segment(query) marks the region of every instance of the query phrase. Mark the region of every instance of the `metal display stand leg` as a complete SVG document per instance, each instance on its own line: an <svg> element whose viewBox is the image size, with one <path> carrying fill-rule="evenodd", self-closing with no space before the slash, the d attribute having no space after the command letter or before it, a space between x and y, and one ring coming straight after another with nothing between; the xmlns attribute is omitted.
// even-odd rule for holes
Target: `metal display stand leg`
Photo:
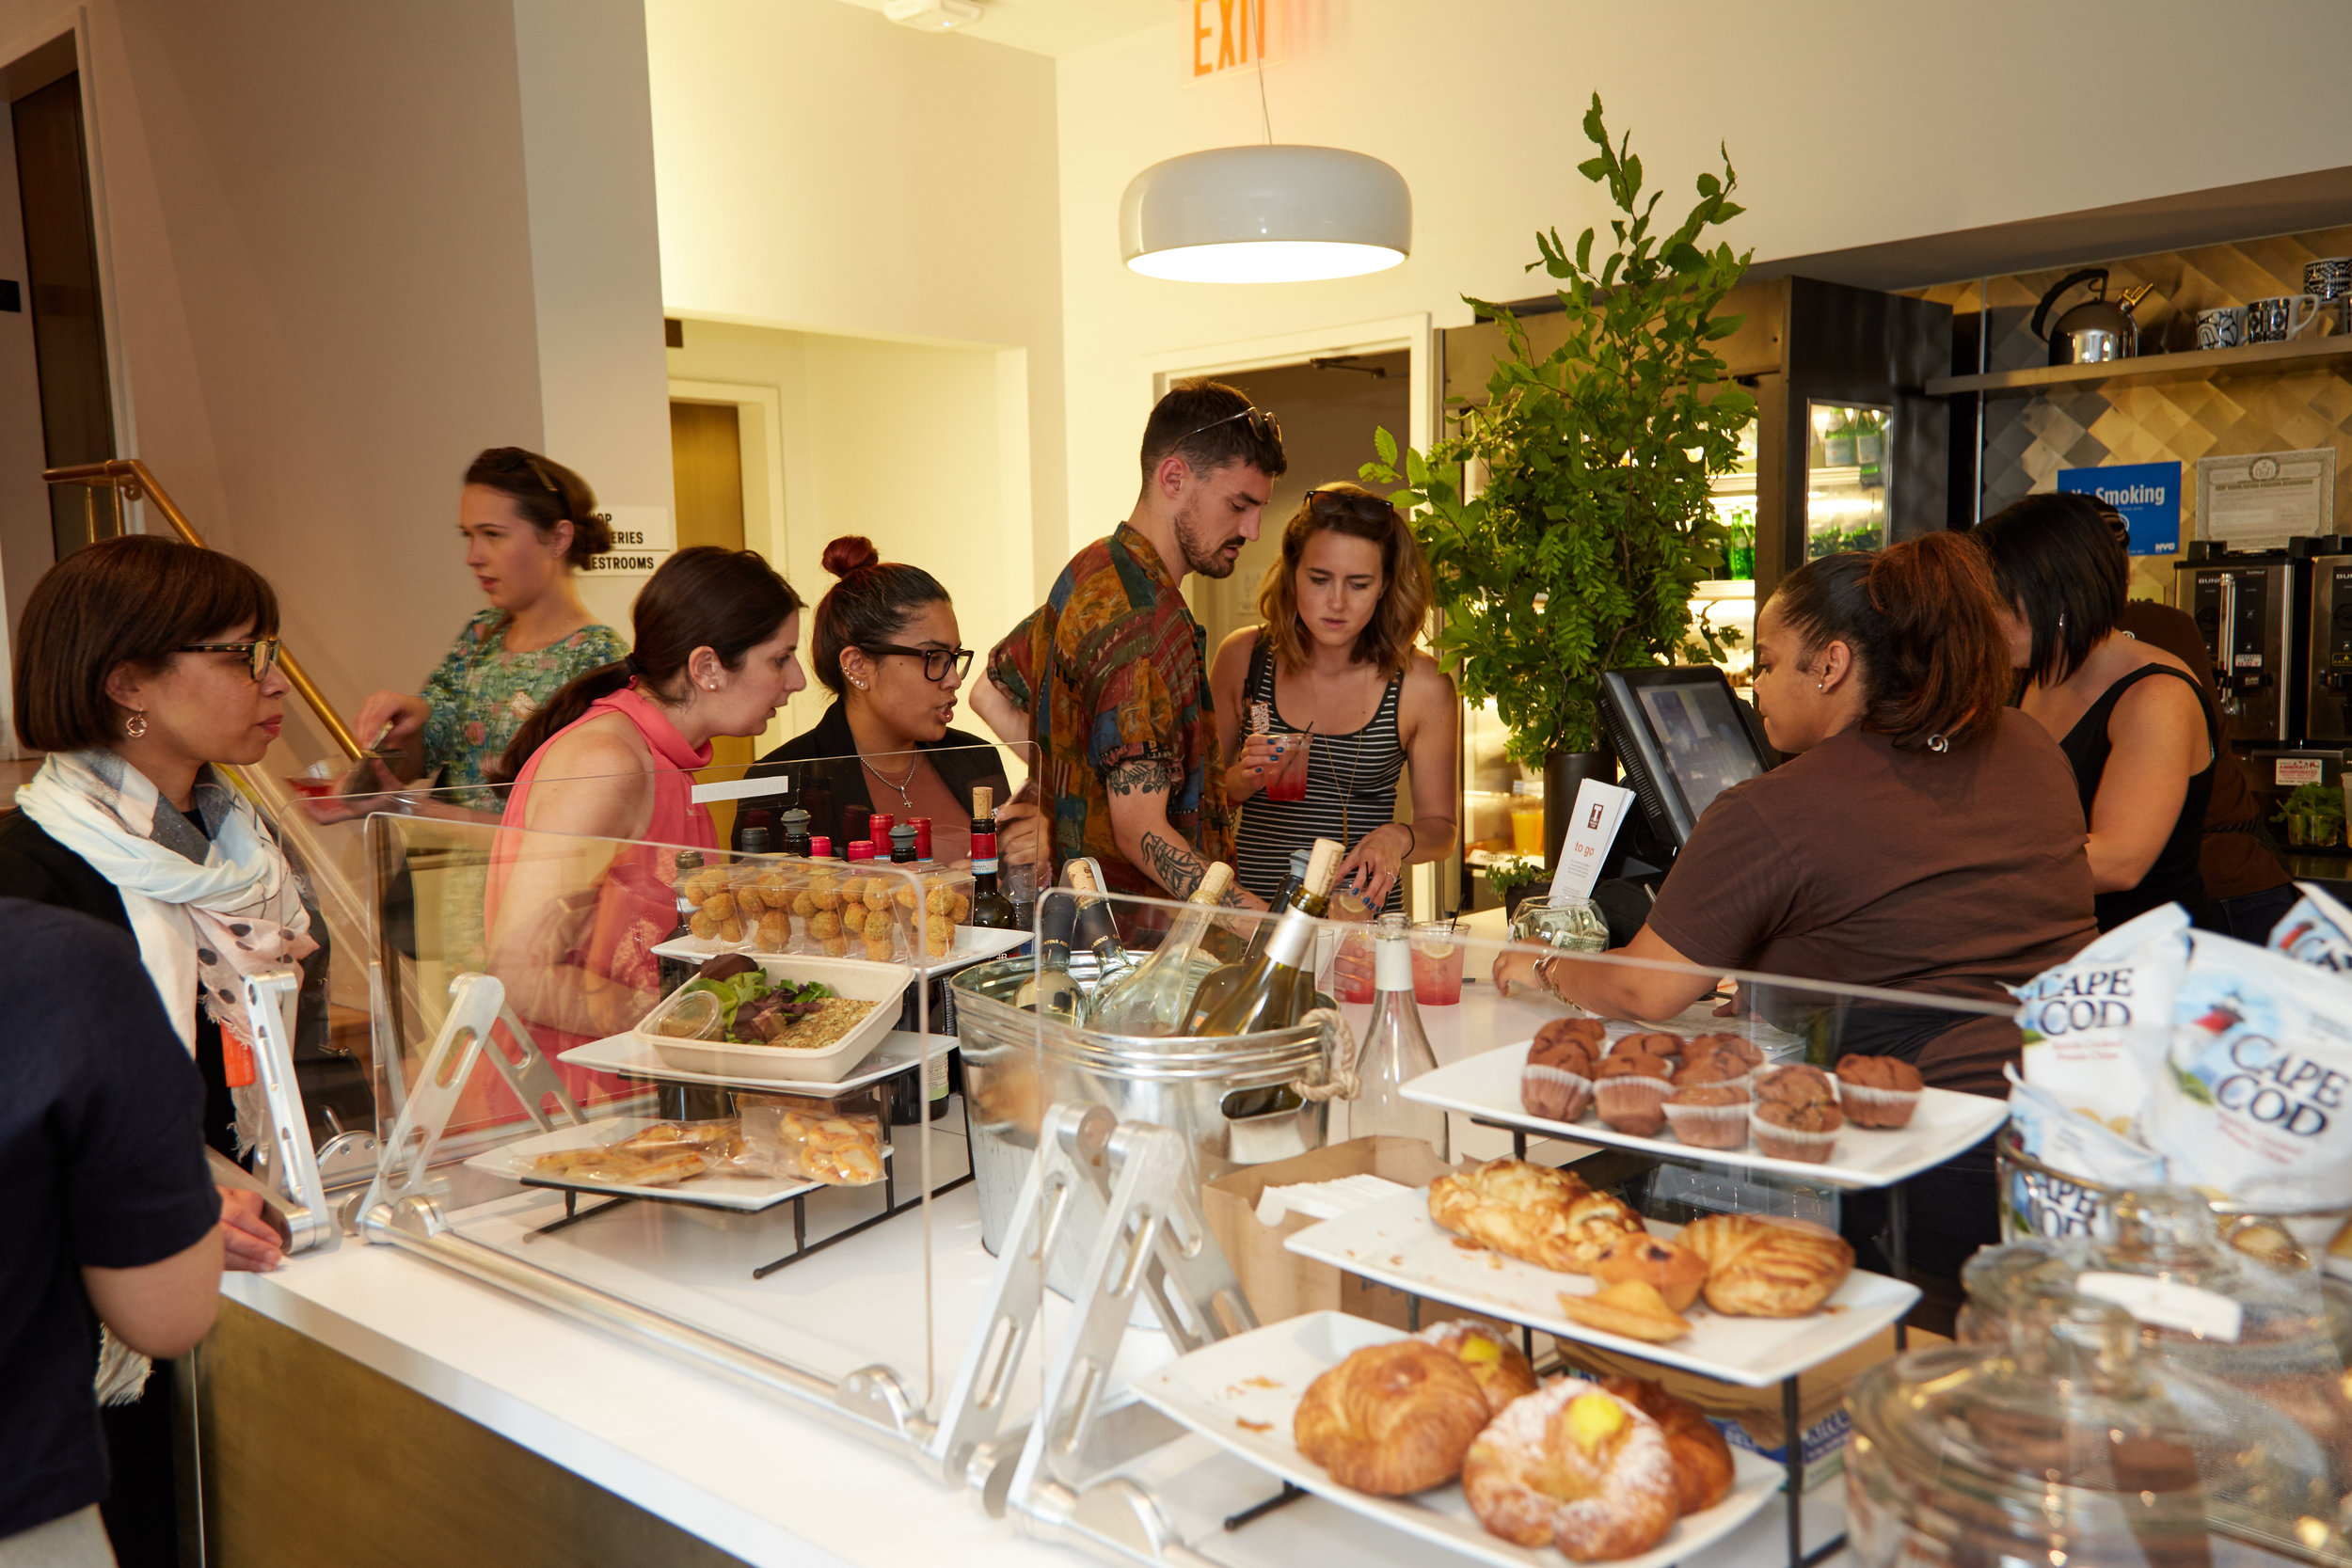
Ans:
<svg viewBox="0 0 2352 1568"><path fill-rule="evenodd" d="M1910 1283L1907 1259L1907 1181L1898 1181L1886 1188L1887 1243L1886 1250L1889 1265L1896 1279ZM1907 1322L1909 1314L1907 1310L1894 1324L1895 1344L1899 1354L1907 1349Z"/></svg>
<svg viewBox="0 0 2352 1568"><path fill-rule="evenodd" d="M303 980L297 968L278 967L244 976L243 999L258 1085L262 1091L267 1121L255 1147L252 1173L227 1162L215 1162L222 1184L256 1189L287 1221L289 1255L314 1247L334 1234L314 1144L294 1069L289 1013Z"/></svg>

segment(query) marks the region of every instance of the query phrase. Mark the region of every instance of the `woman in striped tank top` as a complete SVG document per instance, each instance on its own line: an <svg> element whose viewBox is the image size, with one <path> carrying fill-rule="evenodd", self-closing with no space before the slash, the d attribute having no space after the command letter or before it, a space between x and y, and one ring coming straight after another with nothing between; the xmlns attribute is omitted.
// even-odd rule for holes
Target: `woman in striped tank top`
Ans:
<svg viewBox="0 0 2352 1568"><path fill-rule="evenodd" d="M1210 673L1229 795L1239 813L1235 870L1244 888L1270 900L1284 879L1291 851L1325 836L1347 846L1340 878L1376 909L1400 910L1403 867L1444 859L1454 848L1458 707L1454 684L1430 656L1414 648L1430 601L1429 568L1406 524L1388 501L1344 481L1313 489L1284 528L1280 559L1270 567L1258 596L1263 626L1236 632L1220 646ZM1268 800L1263 786L1279 767L1283 734L1309 733L1307 794L1295 802ZM1411 820L1396 821L1396 785L1411 764Z"/></svg>

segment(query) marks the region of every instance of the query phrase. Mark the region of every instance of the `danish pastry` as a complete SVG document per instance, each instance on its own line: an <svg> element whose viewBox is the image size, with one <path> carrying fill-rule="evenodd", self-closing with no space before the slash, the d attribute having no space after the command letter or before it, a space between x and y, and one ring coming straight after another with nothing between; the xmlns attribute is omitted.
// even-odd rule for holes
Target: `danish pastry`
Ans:
<svg viewBox="0 0 2352 1568"><path fill-rule="evenodd" d="M1678 1513L1678 1484L1671 1450L1658 1423L1632 1404L1581 1378L1565 1378L1512 1404L1477 1436L1462 1465L1464 1496L1487 1532L1525 1547L1553 1545L1573 1561L1596 1561L1626 1558L1650 1550L1671 1531Z"/></svg>
<svg viewBox="0 0 2352 1568"><path fill-rule="evenodd" d="M1375 1496L1401 1496L1439 1484L1459 1474L1465 1453L1489 1419L1487 1397L1459 1356L1416 1338L1361 1348L1311 1383L1294 1415L1294 1440L1302 1456L1321 1465L1340 1484Z"/></svg>
<svg viewBox="0 0 2352 1568"><path fill-rule="evenodd" d="M1601 1248L1622 1235L1646 1233L1642 1218L1615 1196L1596 1193L1574 1174L1503 1157L1472 1170L1441 1176L1431 1184L1428 1201L1431 1219L1441 1227L1510 1257L1560 1272L1585 1273Z"/></svg>
<svg viewBox="0 0 2352 1568"><path fill-rule="evenodd" d="M1676 1464L1680 1513L1687 1514L1715 1506L1728 1495L1734 1479L1734 1462L1724 1436L1695 1404L1671 1394L1655 1381L1611 1375L1600 1380L1600 1387L1637 1407L1658 1423Z"/></svg>
<svg viewBox="0 0 2352 1568"><path fill-rule="evenodd" d="M1645 1342L1666 1343L1689 1334L1692 1324L1668 1305L1656 1286L1645 1280L1629 1279L1607 1286L1588 1297L1559 1292L1556 1299L1563 1315L1582 1325Z"/></svg>
<svg viewBox="0 0 2352 1568"><path fill-rule="evenodd" d="M1759 1215L1708 1215L1691 1223L1677 1239L1705 1260L1708 1270L1704 1294L1708 1306L1725 1314L1765 1317L1798 1317L1812 1312L1838 1289L1855 1263L1851 1246L1828 1227L1802 1220Z"/></svg>
<svg viewBox="0 0 2352 1568"><path fill-rule="evenodd" d="M1708 1273L1706 1262L1683 1245L1648 1236L1629 1236L1607 1244L1596 1258L1589 1271L1597 1284L1606 1286L1630 1279L1644 1280L1657 1288L1669 1307L1680 1313L1695 1299Z"/></svg>
<svg viewBox="0 0 2352 1568"><path fill-rule="evenodd" d="M1489 1417L1497 1415L1513 1401L1535 1390L1538 1385L1526 1356L1499 1331L1476 1320L1458 1320L1422 1331L1416 1338L1455 1355L1480 1386L1487 1403Z"/></svg>

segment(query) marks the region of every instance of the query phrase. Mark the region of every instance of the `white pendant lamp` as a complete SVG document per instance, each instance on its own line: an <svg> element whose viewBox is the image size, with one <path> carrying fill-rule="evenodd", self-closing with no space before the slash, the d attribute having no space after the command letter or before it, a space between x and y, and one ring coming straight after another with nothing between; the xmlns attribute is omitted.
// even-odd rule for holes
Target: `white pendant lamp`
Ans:
<svg viewBox="0 0 2352 1568"><path fill-rule="evenodd" d="M1150 166L1131 182L1120 203L1122 258L1133 271L1151 277L1182 281L1247 283L1317 280L1366 275L1399 264L1410 251L1411 198L1405 179L1391 166L1368 155L1334 148L1289 145L1225 147L1184 155Z"/></svg>

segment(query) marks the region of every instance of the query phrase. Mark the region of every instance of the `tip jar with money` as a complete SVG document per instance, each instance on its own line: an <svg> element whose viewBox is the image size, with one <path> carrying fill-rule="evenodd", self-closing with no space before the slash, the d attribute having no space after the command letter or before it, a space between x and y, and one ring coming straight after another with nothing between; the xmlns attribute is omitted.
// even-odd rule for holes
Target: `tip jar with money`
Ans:
<svg viewBox="0 0 2352 1568"><path fill-rule="evenodd" d="M1546 897L1530 897L1522 903L1509 925L1513 941L1540 942L1564 951L1603 953L1611 946L1607 920L1597 902L1588 897L1556 895Z"/></svg>

